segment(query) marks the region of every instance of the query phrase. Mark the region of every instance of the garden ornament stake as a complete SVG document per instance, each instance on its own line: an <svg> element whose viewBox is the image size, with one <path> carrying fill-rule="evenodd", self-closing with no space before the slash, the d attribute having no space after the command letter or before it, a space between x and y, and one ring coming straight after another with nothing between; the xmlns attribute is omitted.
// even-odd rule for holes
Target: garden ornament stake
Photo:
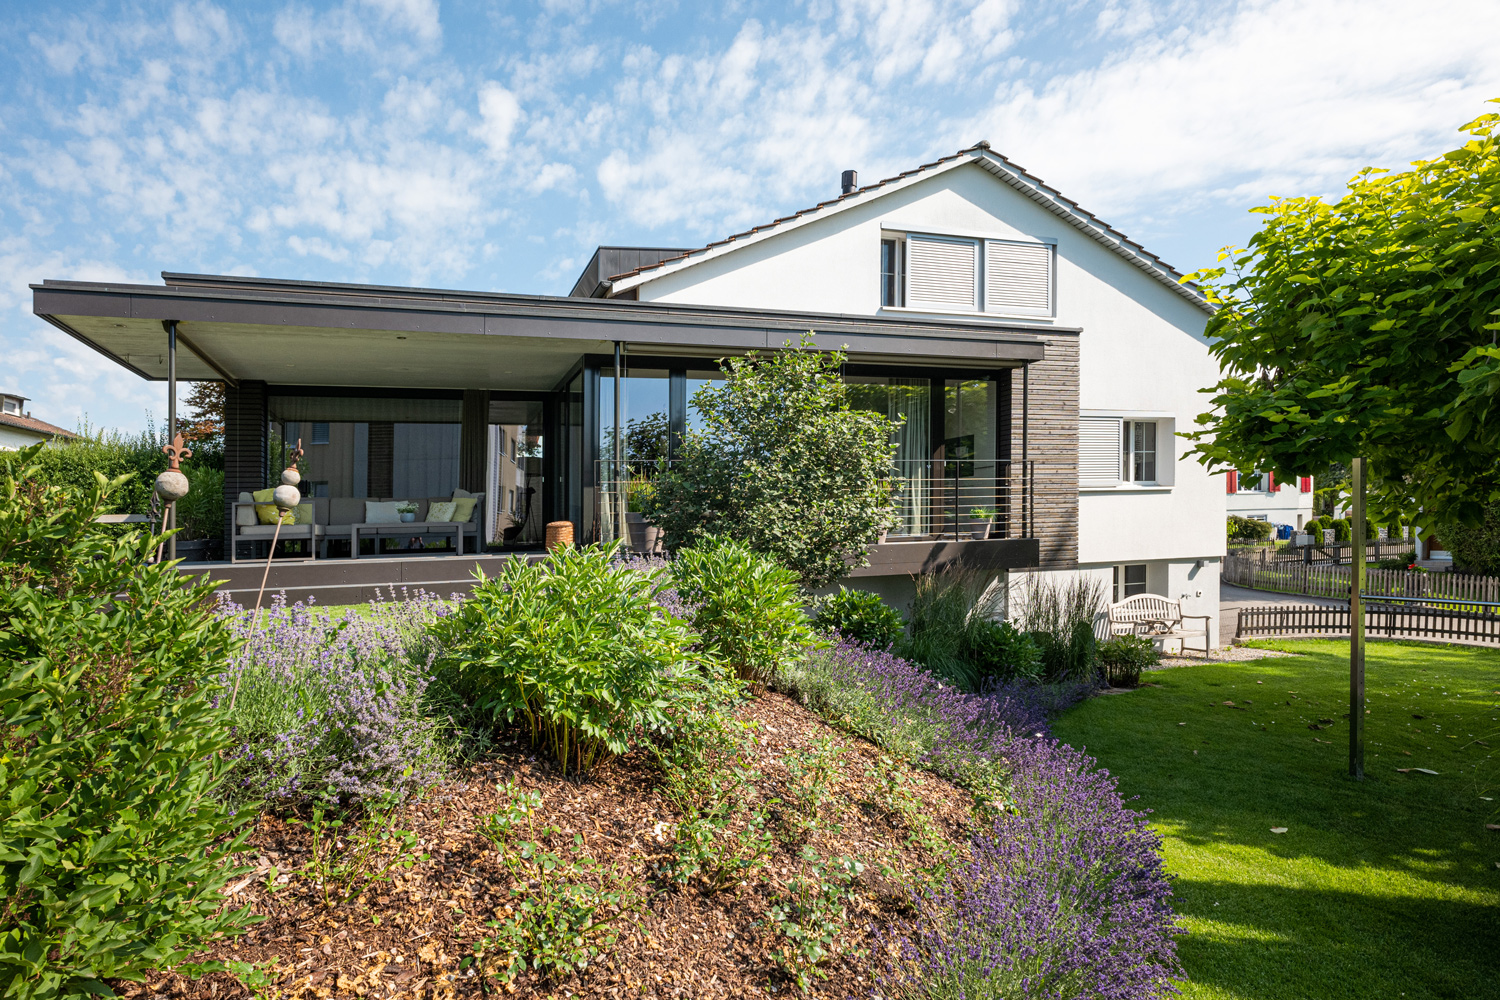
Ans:
<svg viewBox="0 0 1500 1000"><path fill-rule="evenodd" d="M154 485L154 493L162 501L162 512L161 533L165 533L169 515L175 502L188 494L190 487L189 482L178 466L181 460L191 457L193 452L187 448L181 434L176 434L171 443L163 446L162 451L169 457L169 468L158 475ZM161 561L163 543L159 543L156 561Z"/></svg>
<svg viewBox="0 0 1500 1000"><path fill-rule="evenodd" d="M300 437L291 452L289 465L281 474L281 484L275 488L272 498L277 510L276 522L261 585L258 592L251 624L252 633L258 626L258 613L279 535L279 531L287 515L295 510L302 500L298 487L300 476L297 466L303 455ZM231 695L230 710L234 709L240 678L237 673L234 690Z"/></svg>

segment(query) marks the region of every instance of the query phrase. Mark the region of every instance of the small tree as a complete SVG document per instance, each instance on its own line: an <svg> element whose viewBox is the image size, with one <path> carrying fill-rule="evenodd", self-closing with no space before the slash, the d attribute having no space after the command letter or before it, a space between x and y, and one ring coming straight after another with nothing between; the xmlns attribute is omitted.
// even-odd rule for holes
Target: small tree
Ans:
<svg viewBox="0 0 1500 1000"><path fill-rule="evenodd" d="M1500 309L1500 139L1491 134L1500 117L1490 113L1463 127L1470 139L1460 148L1396 174L1368 167L1350 182L1348 195L1331 204L1316 197L1277 199L1255 210L1266 218L1247 249L1224 252L1225 265L1196 273L1218 310L1205 331L1224 370L1195 449L1204 461L1221 467L1271 469L1281 478L1361 457L1367 461L1373 517L1387 523L1415 508L1425 523L1479 520L1484 504L1500 497Z"/></svg>
<svg viewBox="0 0 1500 1000"><path fill-rule="evenodd" d="M720 386L704 386L692 398L706 426L685 436L678 463L660 477L652 494L643 500L643 514L663 529L668 548L684 547L709 534L730 537L774 558L797 573L805 588L825 585L867 561L866 548L895 521L893 422L877 414L852 408L842 375L843 353L813 351L808 337L801 348L728 360L722 365L728 379Z"/></svg>

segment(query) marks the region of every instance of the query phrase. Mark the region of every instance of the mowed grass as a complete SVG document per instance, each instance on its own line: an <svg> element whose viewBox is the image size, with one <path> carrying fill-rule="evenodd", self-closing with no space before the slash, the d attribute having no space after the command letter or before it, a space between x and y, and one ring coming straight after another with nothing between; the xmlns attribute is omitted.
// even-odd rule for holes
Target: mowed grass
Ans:
<svg viewBox="0 0 1500 1000"><path fill-rule="evenodd" d="M1182 993L1191 998L1500 998L1500 832L1485 829L1500 818L1495 789L1500 749L1500 651L1373 642L1367 655L1366 781L1348 779L1348 644L1334 641L1263 643L1301 656L1153 671L1143 679L1158 686L1093 699L1066 713L1054 726L1058 737L1095 755L1163 834L1166 864L1175 879L1176 904L1189 933L1179 944L1188 979ZM1397 772L1414 766L1437 774Z"/></svg>

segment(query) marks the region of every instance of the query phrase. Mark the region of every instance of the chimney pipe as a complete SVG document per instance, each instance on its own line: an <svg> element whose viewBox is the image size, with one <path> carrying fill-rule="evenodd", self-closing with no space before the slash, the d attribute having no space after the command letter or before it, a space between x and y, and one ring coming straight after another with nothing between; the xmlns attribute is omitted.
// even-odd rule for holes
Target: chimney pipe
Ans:
<svg viewBox="0 0 1500 1000"><path fill-rule="evenodd" d="M841 182L841 195L846 195L851 193L858 187L857 180L857 172L851 169L842 171Z"/></svg>

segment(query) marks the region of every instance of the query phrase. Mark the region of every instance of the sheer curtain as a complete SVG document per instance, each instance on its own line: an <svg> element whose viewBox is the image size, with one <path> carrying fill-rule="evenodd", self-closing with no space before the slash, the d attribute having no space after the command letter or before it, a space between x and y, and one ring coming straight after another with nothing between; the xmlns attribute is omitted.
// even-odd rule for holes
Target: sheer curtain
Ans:
<svg viewBox="0 0 1500 1000"><path fill-rule="evenodd" d="M930 462L931 458L930 385L927 379L905 379L891 378L887 393L887 418L903 421L895 435L897 472L903 481L903 489L899 501L897 525L891 533L899 535L922 535L930 532Z"/></svg>

